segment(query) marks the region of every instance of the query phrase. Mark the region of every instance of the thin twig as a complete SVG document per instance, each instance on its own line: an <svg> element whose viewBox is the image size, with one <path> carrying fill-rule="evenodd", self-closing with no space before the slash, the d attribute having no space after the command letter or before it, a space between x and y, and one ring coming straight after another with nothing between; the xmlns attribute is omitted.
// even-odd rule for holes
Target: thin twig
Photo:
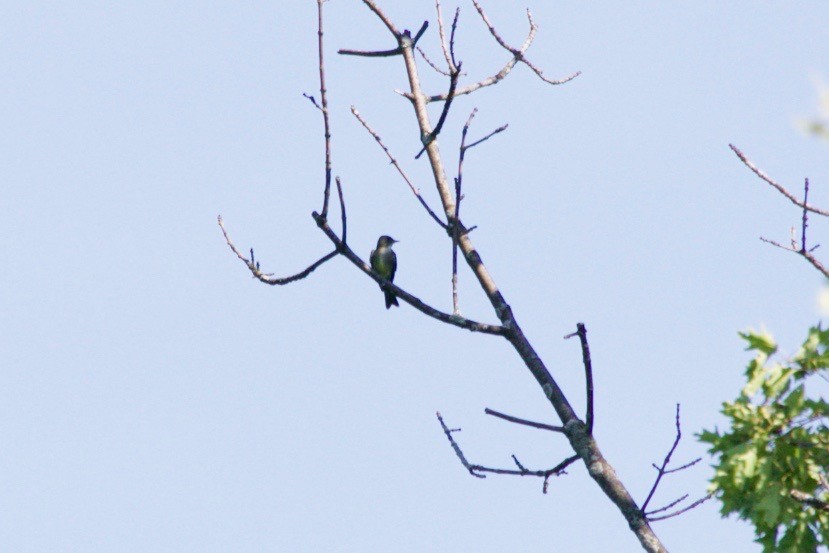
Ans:
<svg viewBox="0 0 829 553"><path fill-rule="evenodd" d="M342 228L341 239L343 244L347 244L347 223L346 210L340 178L338 175L335 180L338 192L339 201L341 209L341 220Z"/></svg>
<svg viewBox="0 0 829 553"><path fill-rule="evenodd" d="M675 512L665 515L657 517L653 517L649 516L647 518L649 522L654 522L663 520L675 517L684 513L698 506L706 501L710 499L714 496L714 492L712 492L697 500L686 507Z"/></svg>
<svg viewBox="0 0 829 553"><path fill-rule="evenodd" d="M271 285L284 285L306 277L317 268L324 263L336 256L338 252L337 249L327 254L307 267L307 268L297 274L282 278L274 277L270 274L262 272L257 261L254 258L253 251L251 248L251 255L250 259L244 257L236 247L230 238L224 226L222 216L218 215L218 222L227 244L233 252L248 268L251 272L253 276L263 283Z"/></svg>
<svg viewBox="0 0 829 553"><path fill-rule="evenodd" d="M381 138L367 122L358 111L355 106L351 106L351 112L371 135L386 154L392 164L407 184L412 192L424 208L429 214L444 230L448 230L449 226L441 220L429 206L423 198L419 190L414 186L390 151L383 142Z"/></svg>
<svg viewBox="0 0 829 553"><path fill-rule="evenodd" d="M801 239L801 248L800 252L804 254L807 250L806 241L806 232L808 224L808 211L804 206L802 216ZM803 201L804 205L808 205L809 179L806 177L804 187L804 197Z"/></svg>
<svg viewBox="0 0 829 553"><path fill-rule="evenodd" d="M439 0L435 0L436 7L440 41L445 60L450 74L453 68L452 58L450 55L445 34L445 27L443 21L441 8ZM456 15L460 9L456 8Z"/></svg>
<svg viewBox="0 0 829 553"><path fill-rule="evenodd" d="M318 0L318 51L321 107L318 106L323 115L324 129L325 153L325 178L323 206L321 211L322 217L327 217L328 211L332 170L331 153L331 136L327 96L327 91L325 81L323 37L323 5L326 0ZM316 101L310 98L315 105Z"/></svg>
<svg viewBox="0 0 829 553"><path fill-rule="evenodd" d="M551 425L523 419L509 415L487 408L485 410L485 414L497 417L510 422L527 426L539 429L564 433L564 427Z"/></svg>
<svg viewBox="0 0 829 553"><path fill-rule="evenodd" d="M416 49L421 55L426 62L431 67L437 72L442 75L449 77L451 76L450 72L444 70L440 68L433 62L430 59L423 50L423 49L418 46Z"/></svg>
<svg viewBox="0 0 829 553"><path fill-rule="evenodd" d="M594 419L594 413L593 404L594 394L592 368L592 364L586 332L586 326L582 323L577 323L577 332L563 337L567 339L577 335L580 340L582 351L586 382L586 423L588 434L592 434Z"/></svg>
<svg viewBox="0 0 829 553"><path fill-rule="evenodd" d="M733 144L729 144L729 146L744 164L756 174L760 178L777 190L784 196L797 206L817 214L825 216L829 216L829 210L820 209L813 206L809 206L805 201L801 201L784 187L772 179L747 158L744 153Z"/></svg>
<svg viewBox="0 0 829 553"><path fill-rule="evenodd" d="M491 132L480 139L466 146L466 150L474 147L491 138L495 135L507 130L509 124L504 124Z"/></svg>
<svg viewBox="0 0 829 553"><path fill-rule="evenodd" d="M477 112L477 108L474 108L463 127L461 143L459 149L459 156L457 177L454 179L455 187L455 203L454 216L450 226L452 230L451 234L453 243L452 254L452 278L453 304L454 312L459 314L458 292L457 287L458 282L457 271L457 261L458 241L460 237L460 230L461 226L459 216L460 204L463 198L462 190L463 164L467 150L478 145L506 129L509 125L504 125L493 131L482 138L468 145L465 143L470 125Z"/></svg>
<svg viewBox="0 0 829 553"><path fill-rule="evenodd" d="M462 464L470 474L478 478L485 478L485 473L519 476L532 476L544 478L545 482L544 491L546 494L546 484L547 480L550 476L564 474L567 467L579 458L578 454L567 458L556 466L550 469L540 470L529 470L520 463L515 455L511 456L518 469L506 469L496 468L475 464L469 462L458 444L452 434L461 430L458 428L450 429L446 424L441 414L437 411L436 415L445 434L452 448Z"/></svg>
<svg viewBox="0 0 829 553"><path fill-rule="evenodd" d="M478 110L474 107L462 129L462 137L459 152L458 171L457 176L454 180L455 184L455 207L453 220L451 221L452 237L452 279L453 301L453 308L455 313L459 313L459 307L457 285L458 281L457 274L457 257L459 234L459 215L460 205L462 198L462 172L466 149L465 144L467 134L472 121Z"/></svg>
<svg viewBox="0 0 829 553"><path fill-rule="evenodd" d="M453 438L452 433L455 432L460 431L460 429L449 429L445 423L439 411L436 415L444 432L448 439L451 446L464 467L468 470L471 475L480 478L486 478L486 476L481 474L476 473L472 466L467 460L459 446Z"/></svg>
<svg viewBox="0 0 829 553"><path fill-rule="evenodd" d="M673 469L665 470L665 474L669 474L682 471L687 469L695 465L703 459L700 457L680 466ZM658 468L653 463L654 468Z"/></svg>
<svg viewBox="0 0 829 553"><path fill-rule="evenodd" d="M500 71L493 75L476 83L460 88L455 92L455 96L469 94L481 88L495 84L507 76L519 61L526 64L541 79L551 85L558 85L563 84L579 76L582 72L578 71L562 79L549 79L543 75L543 71L525 58L525 53L534 40L537 30L537 26L532 18L531 12L527 11L530 29L527 37L520 48L515 48L509 45L499 34L478 2L473 0L473 4L493 37L503 48L510 52L513 56ZM434 95L426 98L428 102L441 101L447 100L447 94ZM447 60L451 57L447 55Z"/></svg>
<svg viewBox="0 0 829 553"><path fill-rule="evenodd" d="M652 514L668 510L687 498L687 494L663 507L649 512L647 508L661 480L664 475L680 471L692 466L701 460L700 458L675 469L667 469L668 464L681 439L680 406L681 405L677 404L675 417L676 437L671 448L666 455L660 467L653 465L657 472L657 476L649 493L641 508L641 512L645 515L648 520L660 520L678 515L700 504L709 498L710 495L695 502L688 507L674 513L660 517L651 518Z"/></svg>
<svg viewBox="0 0 829 553"><path fill-rule="evenodd" d="M451 27L449 46L449 50L451 62L450 67L456 70L460 70L460 64L456 61L455 54L454 46L455 42L455 36L459 19L460 9L461 8L457 7L454 15L453 20Z"/></svg>
<svg viewBox="0 0 829 553"><path fill-rule="evenodd" d="M662 507L648 512L647 515L657 514L658 513L663 512L671 508L680 503L689 497L689 494L685 494L677 499Z"/></svg>
<svg viewBox="0 0 829 553"><path fill-rule="evenodd" d="M455 207L454 218L451 225L452 229L452 276L451 280L452 284L453 313L460 314L458 292L458 276L457 272L458 252L458 241L459 225L457 224L459 217L460 202L462 197L461 192L461 187L460 166L459 169L459 176L455 178Z"/></svg>
<svg viewBox="0 0 829 553"><path fill-rule="evenodd" d="M646 512L647 507L655 492L661 480L665 473L665 468L670 461L670 459L677 447L681 438L680 415L680 405L677 403L675 420L676 430L676 437L672 446L665 457L662 464L661 468L657 468L658 473L653 485L648 495L641 508L642 512Z"/></svg>
<svg viewBox="0 0 829 553"><path fill-rule="evenodd" d="M450 74L450 85L446 100L444 103L442 111L437 123L434 128L422 141L423 145L420 151L414 158L418 160L425 151L427 146L434 141L441 131L447 117L451 105L454 98L457 85L461 69L461 63L458 63L453 69Z"/></svg>
<svg viewBox="0 0 829 553"><path fill-rule="evenodd" d="M795 247L787 247L773 240L762 237L759 239L764 242L784 250L792 252L802 256L816 269L820 272L827 278L829 278L829 271L812 253L817 246L814 247L808 250L803 251L799 248Z"/></svg>

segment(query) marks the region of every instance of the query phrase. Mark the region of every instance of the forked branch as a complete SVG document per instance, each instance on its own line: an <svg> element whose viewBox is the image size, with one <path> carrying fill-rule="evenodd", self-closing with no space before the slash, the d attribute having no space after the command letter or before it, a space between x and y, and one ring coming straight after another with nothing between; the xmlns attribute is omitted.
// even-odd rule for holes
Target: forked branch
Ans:
<svg viewBox="0 0 829 553"><path fill-rule="evenodd" d="M802 209L800 238L799 243L795 236L795 229L792 227L792 235L789 246L785 246L777 241L763 237L759 238L764 242L784 250L800 255L827 278L829 278L829 271L813 253L818 248L819 244L810 247L807 242L808 213L813 213L824 216L829 216L829 211L815 207L808 204L809 184L809 179L805 178L803 200L798 199L795 195L786 188L775 181L753 163L733 144L728 145L745 165L764 181L780 192L785 197Z"/></svg>
<svg viewBox="0 0 829 553"><path fill-rule="evenodd" d="M674 512L656 517L655 514L667 511L686 499L688 494L683 495L683 496L660 508L648 511L648 506L656 491L662 479L665 475L685 470L698 463L702 458L698 458L690 462L678 467L670 469L668 468L671 458L677 447L681 439L680 410L680 405L677 403L675 421L676 431L676 437L671 447L660 466L652 465L657 471L657 476L648 495L641 508L643 514L651 521L663 520L677 516L703 503L712 497L714 493L710 493L684 508Z"/></svg>
<svg viewBox="0 0 829 553"><path fill-rule="evenodd" d="M551 85L560 85L572 80L581 74L580 70L562 79L550 79L544 76L543 71L525 57L525 53L535 39L538 28L532 17L531 11L527 10L527 14L529 25L529 32L523 44L517 48L510 45L503 39L494 26L477 0L473 0L473 4L483 21L492 36L500 46L512 54L512 58L504 65L502 69L493 75L478 82L458 88L454 93L454 97L469 94L481 88L493 85L504 79L519 62L524 63L542 80ZM445 93L427 97L427 102L444 101L449 100L449 95ZM442 25L439 21L439 25L442 30ZM442 38L445 33L441 32ZM447 60L450 66L449 60L447 55Z"/></svg>
<svg viewBox="0 0 829 553"><path fill-rule="evenodd" d="M250 249L250 258L246 257L239 251L230 238L225 228L221 214L219 215L218 222L227 244L233 252L248 268L252 272L253 277L266 284L273 285L284 285L302 279L306 277L317 268L324 263L335 257L339 253L336 249L322 257L298 273L287 277L276 277L271 273L266 273L261 270L259 262L255 260L253 248Z"/></svg>
<svg viewBox="0 0 829 553"><path fill-rule="evenodd" d="M535 470L527 469L514 454L511 457L517 469L499 468L470 463L452 434L462 431L460 428L449 429L439 411L436 415L445 435L449 441L450 445L463 466L471 475L480 478L486 478L486 473L515 476L530 476L543 478L543 493L547 493L549 477L566 474L566 468L578 459L578 454L568 457L554 467L549 469Z"/></svg>

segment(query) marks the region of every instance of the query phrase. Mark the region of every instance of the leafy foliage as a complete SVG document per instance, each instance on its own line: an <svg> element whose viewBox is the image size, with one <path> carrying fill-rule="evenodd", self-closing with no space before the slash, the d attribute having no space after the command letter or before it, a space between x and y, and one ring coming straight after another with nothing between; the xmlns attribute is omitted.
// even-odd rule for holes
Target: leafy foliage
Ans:
<svg viewBox="0 0 829 553"><path fill-rule="evenodd" d="M746 368L747 382L736 401L723 403L722 413L731 420L730 432L704 431L697 438L711 446L708 451L718 459L710 486L722 504L721 513L725 516L733 514L754 524L757 542L763 545L763 552L811 552L829 544L829 510L823 508L829 500L826 478L829 471L829 404L821 398L811 400L806 393L806 384L821 386L829 373L829 331L816 326L811 328L801 348L790 360L778 361L772 359L778 346L770 334L751 332L740 334L748 344L747 350L757 352ZM802 500L806 496L817 501L810 503Z"/></svg>

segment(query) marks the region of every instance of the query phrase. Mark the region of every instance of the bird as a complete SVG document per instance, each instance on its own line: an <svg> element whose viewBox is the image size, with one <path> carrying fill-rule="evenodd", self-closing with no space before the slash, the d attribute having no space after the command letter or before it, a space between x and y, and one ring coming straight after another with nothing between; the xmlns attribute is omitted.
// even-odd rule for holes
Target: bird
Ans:
<svg viewBox="0 0 829 553"><path fill-rule="evenodd" d="M372 250L370 256L370 263L373 270L390 283L393 281L397 267L397 260L395 252L392 249L392 245L398 241L387 235L381 235L378 240L376 249ZM382 284L380 288L384 291L386 308L389 309L392 305L399 306L396 295L393 291L385 289Z"/></svg>

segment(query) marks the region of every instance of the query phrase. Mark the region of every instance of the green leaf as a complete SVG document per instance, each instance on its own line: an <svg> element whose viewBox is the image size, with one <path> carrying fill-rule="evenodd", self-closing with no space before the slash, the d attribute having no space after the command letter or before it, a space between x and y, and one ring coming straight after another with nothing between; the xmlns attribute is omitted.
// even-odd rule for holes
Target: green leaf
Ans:
<svg viewBox="0 0 829 553"><path fill-rule="evenodd" d="M758 332L750 331L746 333L738 333L742 338L748 342L747 350L756 350L761 352L768 356L772 355L777 349L777 345L773 337L767 331Z"/></svg>

